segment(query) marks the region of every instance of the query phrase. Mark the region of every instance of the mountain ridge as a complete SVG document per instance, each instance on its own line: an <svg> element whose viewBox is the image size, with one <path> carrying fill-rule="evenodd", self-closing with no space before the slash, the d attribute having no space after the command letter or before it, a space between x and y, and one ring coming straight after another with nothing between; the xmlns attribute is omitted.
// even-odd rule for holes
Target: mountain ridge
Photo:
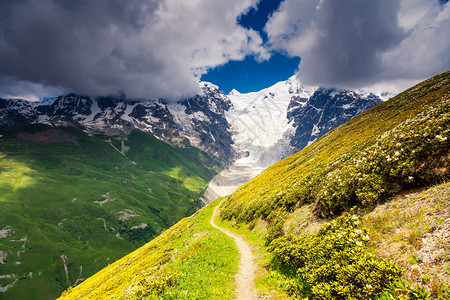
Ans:
<svg viewBox="0 0 450 300"><path fill-rule="evenodd" d="M191 144L204 150L209 151L222 158L233 157L233 151L230 146L231 142L219 144L207 135L218 136L227 142L231 139L227 124L224 120L223 111L226 106L226 101L218 96L206 91L210 96L198 96L192 99L185 99L183 115L191 115L199 110L199 106L202 110L203 116L210 125L206 134L203 129L198 131L186 129L173 116L169 107L175 112L175 105L171 106L161 100L132 100L108 97L91 98L71 94L40 102L31 102L24 100L0 100L0 108L3 113L0 116L0 128L7 128L13 126L35 123L45 123L60 126L74 123L83 127L85 131L91 134L122 135L128 134L131 130L136 129L146 132L163 141L177 145ZM191 127L197 126L192 121ZM208 143L203 141L209 138ZM187 109L190 113L184 113ZM219 102L216 97L221 98Z"/></svg>
<svg viewBox="0 0 450 300"><path fill-rule="evenodd" d="M262 158L271 161L265 162L266 166L301 149L305 145L294 142L299 136L307 136L307 144L331 128L341 124L358 113L381 102L381 98L372 94L369 102L365 92L342 91L340 95L333 94L328 100L324 111L311 118L308 122L319 123L321 115L333 114L334 119L329 118L321 125L322 129L317 132L317 127L301 127L306 114L311 114L304 108L310 106L310 99L319 88L304 86L293 76L287 80L279 82L261 91L246 94L226 95L215 85L207 82L199 82L202 93L192 98L173 103L159 99L149 100L132 100L124 98L106 97L91 98L72 94L38 102L16 99L0 99L0 128L7 128L12 126L36 123L45 123L57 126L69 125L80 126L90 134L125 135L135 128L146 132L163 141L181 147L185 144L191 145L225 159L233 161L242 156L239 152L247 152L248 140L255 142L264 135L268 141L275 140L269 143L257 143L251 152L257 152L255 159L257 161L261 151L267 153L272 152L276 147L279 154L273 158ZM356 110L339 111L334 102L342 102L342 105L355 106ZM352 102L342 96L346 93L353 95ZM252 136L245 135L245 131L253 132ZM327 94L322 93L321 98L329 96L331 92ZM328 89L320 89L320 91L337 91Z"/></svg>
<svg viewBox="0 0 450 300"><path fill-rule="evenodd" d="M229 96L233 107L225 113L231 125L236 146L237 152L249 152L251 157L254 151L253 161L264 161L263 166L265 167L300 150L331 129L336 127L365 110L382 102L381 98L371 93L363 91L350 91L310 86L305 86L294 75L288 79L275 84L258 92L233 94ZM316 107L321 100L320 107Z"/></svg>

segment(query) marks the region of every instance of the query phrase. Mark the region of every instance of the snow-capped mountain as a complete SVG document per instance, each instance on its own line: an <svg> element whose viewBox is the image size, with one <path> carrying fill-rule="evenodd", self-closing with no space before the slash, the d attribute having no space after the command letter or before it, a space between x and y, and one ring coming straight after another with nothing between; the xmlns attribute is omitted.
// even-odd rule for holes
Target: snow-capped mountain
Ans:
<svg viewBox="0 0 450 300"><path fill-rule="evenodd" d="M125 135L135 129L148 133L166 142L180 146L188 144L210 152L229 161L241 158L241 162L254 163L259 167L265 167L303 148L330 130L345 122L361 112L381 102L380 98L370 93L358 91L342 91L302 85L295 76L258 92L242 94L233 89L227 96L215 85L205 82L199 82L203 94L175 103L168 103L162 100L130 100L125 98L101 97L94 99L72 94L40 102L32 102L24 100L0 100L0 128L4 128L31 123L44 123L56 126L78 126L90 134Z"/></svg>
<svg viewBox="0 0 450 300"><path fill-rule="evenodd" d="M232 146L233 142L229 124L224 113L230 109L231 103L226 94L219 90L216 85L206 82L199 82L203 95L198 95L194 98L188 99L175 104L171 104L167 105L168 109L172 116L174 121L184 136L188 138L191 144L201 149L212 151L214 153L220 153L222 157L229 159L234 159L235 153Z"/></svg>
<svg viewBox="0 0 450 300"><path fill-rule="evenodd" d="M243 161L255 163L261 166L266 167L279 160L302 149L330 130L342 124L363 111L381 102L380 98L370 93L359 91L341 91L334 89L327 89L303 85L293 76L287 80L279 82L272 86L258 92L242 94L235 90L228 94L232 104L232 108L224 113L231 126L233 135L235 150L243 156L247 156Z"/></svg>
<svg viewBox="0 0 450 300"><path fill-rule="evenodd" d="M294 151L300 150L307 146L332 129L346 122L355 116L372 107L382 102L381 98L373 94L362 91L349 91L319 88L314 93L307 102L297 100L293 99L290 104L287 116L295 129L295 133L291 140L291 145Z"/></svg>

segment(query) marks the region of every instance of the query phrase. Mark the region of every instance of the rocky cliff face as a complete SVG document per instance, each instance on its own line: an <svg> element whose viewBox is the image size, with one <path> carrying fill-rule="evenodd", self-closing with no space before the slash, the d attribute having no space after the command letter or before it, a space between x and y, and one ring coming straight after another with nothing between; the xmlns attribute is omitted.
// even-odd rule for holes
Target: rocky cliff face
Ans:
<svg viewBox="0 0 450 300"><path fill-rule="evenodd" d="M303 99L296 97L292 97L289 106L287 117L295 129L295 133L291 139L290 144L294 152L301 150L329 131L346 122L353 117L370 108L382 102L380 98L374 94L361 92L319 88L313 94L309 99Z"/></svg>
<svg viewBox="0 0 450 300"><path fill-rule="evenodd" d="M183 136L187 138L192 145L202 149L207 149L212 152L217 154L221 157L233 160L235 157L235 152L233 146L232 134L230 130L230 125L226 117L226 113L231 107L231 103L228 97L215 85L205 82L201 82L200 85L204 95L197 95L196 97L182 101L176 104L169 104L168 108Z"/></svg>

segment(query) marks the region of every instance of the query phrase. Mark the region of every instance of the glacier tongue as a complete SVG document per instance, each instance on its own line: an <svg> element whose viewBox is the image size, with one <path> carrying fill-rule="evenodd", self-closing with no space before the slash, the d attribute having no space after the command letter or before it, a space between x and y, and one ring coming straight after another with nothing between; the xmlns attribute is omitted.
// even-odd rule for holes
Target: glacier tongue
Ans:
<svg viewBox="0 0 450 300"><path fill-rule="evenodd" d="M238 187L254 177L267 167L280 160L308 146L327 132L367 109L381 102L380 97L366 91L351 91L310 86L303 86L294 76L258 92L243 94L233 90L228 96L231 102L231 108L225 112L226 117L231 126L235 151L240 158L227 169L213 179L207 189L204 196L206 202L214 200L217 196L224 196L231 193Z"/></svg>
<svg viewBox="0 0 450 300"><path fill-rule="evenodd" d="M249 162L244 159L239 159L226 169L218 174L213 179L209 184L203 195L202 200L206 205L219 197L222 197L230 194L236 190L240 186L255 177L265 169L256 163L252 162Z"/></svg>

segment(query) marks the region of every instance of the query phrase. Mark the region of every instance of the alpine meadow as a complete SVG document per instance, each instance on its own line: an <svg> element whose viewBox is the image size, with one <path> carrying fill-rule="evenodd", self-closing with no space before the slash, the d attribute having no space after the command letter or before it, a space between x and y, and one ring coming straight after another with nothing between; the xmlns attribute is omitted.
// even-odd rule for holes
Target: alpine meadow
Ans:
<svg viewBox="0 0 450 300"><path fill-rule="evenodd" d="M204 222L211 217L213 207L222 201L219 225L239 234L249 241L259 264L255 282L260 296L281 299L301 298L322 299L449 299L449 226L448 228L450 197L448 179L450 120L450 71L436 76L361 114L330 132L303 150L273 165L224 199L220 199L164 232L156 239L101 271L76 287L63 293L61 299L102 298L177 299L233 299L233 295L227 294L234 281L222 279L237 269L236 251L229 238L222 236L220 242L216 241L222 234Z"/></svg>
<svg viewBox="0 0 450 300"><path fill-rule="evenodd" d="M0 5L0 300L179 300L450 300L450 0L192 0L107 0L85 1L53 0L1 0Z"/></svg>

